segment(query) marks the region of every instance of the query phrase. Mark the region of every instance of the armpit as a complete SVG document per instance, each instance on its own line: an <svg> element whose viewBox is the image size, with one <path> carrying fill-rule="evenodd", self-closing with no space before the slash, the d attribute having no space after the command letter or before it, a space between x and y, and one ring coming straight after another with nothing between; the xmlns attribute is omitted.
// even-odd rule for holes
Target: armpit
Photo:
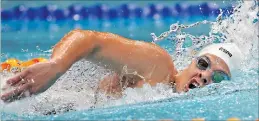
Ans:
<svg viewBox="0 0 259 121"><path fill-rule="evenodd" d="M122 88L123 89L128 88L126 87L131 87L132 88L136 87L139 81L143 80L143 77L139 76L141 75L131 74L125 74L121 76L120 79L120 85Z"/></svg>
<svg viewBox="0 0 259 121"><path fill-rule="evenodd" d="M133 74L124 74L120 76L116 74L112 74L107 76L101 81L100 81L99 85L98 90L104 92L107 96L120 97L122 95L122 91L129 87L133 88L137 86L140 81L143 81L143 78L141 76Z"/></svg>

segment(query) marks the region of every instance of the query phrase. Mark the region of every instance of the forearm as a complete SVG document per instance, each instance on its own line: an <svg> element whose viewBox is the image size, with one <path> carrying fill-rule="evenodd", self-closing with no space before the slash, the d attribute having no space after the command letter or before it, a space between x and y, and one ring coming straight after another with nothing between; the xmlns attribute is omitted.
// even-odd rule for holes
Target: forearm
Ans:
<svg viewBox="0 0 259 121"><path fill-rule="evenodd" d="M91 53L91 51L95 48L96 44L96 40L95 36L93 36L95 32L91 31L75 30L72 31L67 34L67 35L62 38L60 42L57 43L54 47L53 52L51 57L51 61L53 61L58 64L61 72L65 72L72 64Z"/></svg>

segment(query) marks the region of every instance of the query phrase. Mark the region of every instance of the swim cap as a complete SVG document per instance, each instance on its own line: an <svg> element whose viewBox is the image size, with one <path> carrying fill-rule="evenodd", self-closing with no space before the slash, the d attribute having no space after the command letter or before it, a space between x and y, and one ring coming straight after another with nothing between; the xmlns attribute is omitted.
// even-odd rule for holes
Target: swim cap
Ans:
<svg viewBox="0 0 259 121"><path fill-rule="evenodd" d="M239 67L240 67L241 62L243 59L244 58L242 53L239 48L238 48L236 44L232 43L218 43L216 44L212 44L207 46L200 51L198 55L199 56L206 54L212 54L224 60L227 65L228 65L230 72L231 72Z"/></svg>

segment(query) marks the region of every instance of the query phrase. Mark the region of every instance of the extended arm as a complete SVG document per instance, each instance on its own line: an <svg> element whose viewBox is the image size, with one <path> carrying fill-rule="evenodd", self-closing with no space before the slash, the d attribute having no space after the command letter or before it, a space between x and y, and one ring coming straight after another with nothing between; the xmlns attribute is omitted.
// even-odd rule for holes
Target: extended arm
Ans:
<svg viewBox="0 0 259 121"><path fill-rule="evenodd" d="M61 72L65 72L73 63L90 54L92 51L97 45L97 41L98 41L95 35L98 33L93 31L74 30L70 32L59 41L54 47L53 52L51 58L52 61L56 62L59 66Z"/></svg>
<svg viewBox="0 0 259 121"><path fill-rule="evenodd" d="M24 92L28 90L30 94L34 94L45 91L47 89L54 83L56 79L66 72L72 64L84 57L86 57L92 54L94 49L98 47L105 51L100 52L98 56L102 58L108 58L113 55L112 51L105 49L111 45L117 46L124 45L120 42L124 41L125 43L128 39L109 33L95 32L93 31L73 30L61 39L61 41L56 44L53 50L53 53L50 60L46 62L38 63L29 67L20 73L11 78L7 80L7 84L14 87L14 89L1 95L1 99L5 101L9 100L10 101L15 98L26 96ZM101 57L105 54L106 57ZM107 52L109 53L102 53Z"/></svg>

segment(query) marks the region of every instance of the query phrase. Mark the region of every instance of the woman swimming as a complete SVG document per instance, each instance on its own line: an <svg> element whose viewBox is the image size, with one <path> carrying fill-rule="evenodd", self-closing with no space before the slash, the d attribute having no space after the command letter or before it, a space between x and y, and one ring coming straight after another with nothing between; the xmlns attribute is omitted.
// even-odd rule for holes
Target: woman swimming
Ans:
<svg viewBox="0 0 259 121"><path fill-rule="evenodd" d="M230 80L232 70L240 64L242 54L236 45L232 43L216 44L209 45L200 52L197 58L193 59L190 65L185 69L180 72L177 71L169 54L164 49L152 43L131 40L112 33L108 33L85 30L73 30L62 38L54 47L50 60L46 62L38 63L29 67L20 73L7 80L7 84L12 86L14 89L1 95L1 99L5 101L11 101L19 97L25 96L25 91L29 91L30 94L37 94L46 90L63 74L76 62L81 59L86 59L109 69L113 70L113 74L107 76L99 83L99 90L119 97L124 89L128 87L137 88L143 87L143 84L147 83L153 86L159 83L164 83L175 87L177 92L185 92L191 89L204 86L213 83L218 83L224 80ZM132 70L129 72L124 70Z"/></svg>

